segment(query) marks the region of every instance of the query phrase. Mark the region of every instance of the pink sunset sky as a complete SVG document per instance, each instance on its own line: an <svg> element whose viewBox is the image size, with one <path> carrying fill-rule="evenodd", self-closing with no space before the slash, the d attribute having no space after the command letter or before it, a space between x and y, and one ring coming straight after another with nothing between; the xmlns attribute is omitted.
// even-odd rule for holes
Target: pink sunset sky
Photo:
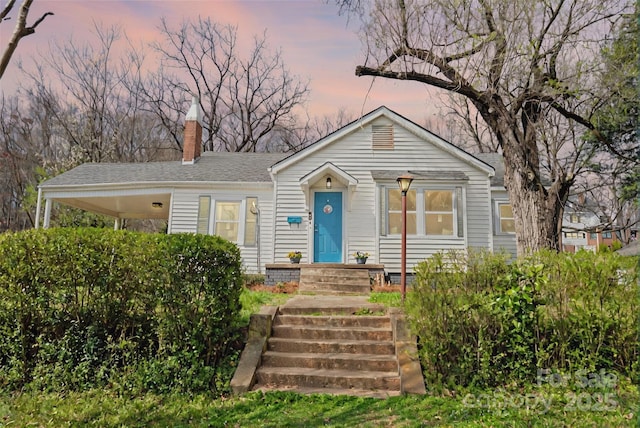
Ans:
<svg viewBox="0 0 640 428"><path fill-rule="evenodd" d="M119 26L136 46L159 39L158 27L163 16L173 28L186 19L195 19L199 16L209 17L215 22L237 26L240 44L248 44L255 34L261 34L266 29L270 49L282 48L285 63L290 72L310 81L311 91L307 107L311 115L331 115L343 108L354 117L383 105L421 124L433 120L439 114L440 98L429 92L426 86L413 82L402 82L378 79L372 83L372 77L355 77L355 66L362 64L365 57L358 33L359 23L356 17L339 16L337 5L320 0L154 0L34 0L28 20L30 25L46 11L55 12L39 25L35 34L22 39L1 83L1 91L7 95L14 94L22 77L17 65L20 60L26 65L32 62L32 57L48 51L48 44L54 42L63 43L73 37L75 43L93 39L94 22L105 27ZM13 28L17 10L11 14L12 20L0 24L0 37L3 47Z"/></svg>

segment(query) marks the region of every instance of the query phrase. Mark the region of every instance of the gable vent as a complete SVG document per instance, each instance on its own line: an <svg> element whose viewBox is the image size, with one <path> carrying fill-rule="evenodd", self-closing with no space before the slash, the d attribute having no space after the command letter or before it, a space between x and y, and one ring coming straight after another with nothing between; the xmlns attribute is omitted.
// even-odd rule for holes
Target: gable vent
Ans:
<svg viewBox="0 0 640 428"><path fill-rule="evenodd" d="M393 124L387 124L383 125L372 125L372 148L375 150L393 150L394 146L394 141Z"/></svg>

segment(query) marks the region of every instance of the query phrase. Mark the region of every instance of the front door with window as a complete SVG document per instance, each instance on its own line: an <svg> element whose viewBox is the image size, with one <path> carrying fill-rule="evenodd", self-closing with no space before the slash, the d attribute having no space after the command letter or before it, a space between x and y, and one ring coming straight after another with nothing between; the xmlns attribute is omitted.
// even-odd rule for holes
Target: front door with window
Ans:
<svg viewBox="0 0 640 428"><path fill-rule="evenodd" d="M314 262L323 263L342 263L342 192L316 192L314 198Z"/></svg>

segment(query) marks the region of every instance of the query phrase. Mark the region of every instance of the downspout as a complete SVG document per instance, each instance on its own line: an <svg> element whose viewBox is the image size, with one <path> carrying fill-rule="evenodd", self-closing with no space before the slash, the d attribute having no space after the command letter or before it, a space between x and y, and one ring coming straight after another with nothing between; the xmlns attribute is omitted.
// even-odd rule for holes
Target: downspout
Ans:
<svg viewBox="0 0 640 428"><path fill-rule="evenodd" d="M271 218L272 224L273 238L271 252L271 263L275 262L276 237L277 235L276 225L277 223L276 219L277 215L276 211L277 209L277 192L276 185L277 187L276 176L272 171L272 167L268 167L268 172L272 180L273 187L272 196L272 213Z"/></svg>
<svg viewBox="0 0 640 428"><path fill-rule="evenodd" d="M256 258L258 273L262 273L261 264L261 258L260 253L261 255L260 236L260 211L257 205L253 201L250 211L256 215L256 236L257 256Z"/></svg>

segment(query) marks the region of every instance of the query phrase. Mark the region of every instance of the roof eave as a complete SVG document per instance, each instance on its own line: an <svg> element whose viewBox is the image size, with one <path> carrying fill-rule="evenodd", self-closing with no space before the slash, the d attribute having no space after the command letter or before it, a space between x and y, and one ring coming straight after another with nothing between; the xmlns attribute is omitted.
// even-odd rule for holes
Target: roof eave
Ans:
<svg viewBox="0 0 640 428"><path fill-rule="evenodd" d="M134 182L112 183L73 184L47 185L44 182L37 187L45 192L62 191L71 191L76 190L80 191L99 190L107 190L111 189L115 190L144 189L185 188L207 188L224 186L234 188L250 187L261 188L271 188L274 184L270 181L242 182L232 181L169 181L165 182L157 181L152 182Z"/></svg>

